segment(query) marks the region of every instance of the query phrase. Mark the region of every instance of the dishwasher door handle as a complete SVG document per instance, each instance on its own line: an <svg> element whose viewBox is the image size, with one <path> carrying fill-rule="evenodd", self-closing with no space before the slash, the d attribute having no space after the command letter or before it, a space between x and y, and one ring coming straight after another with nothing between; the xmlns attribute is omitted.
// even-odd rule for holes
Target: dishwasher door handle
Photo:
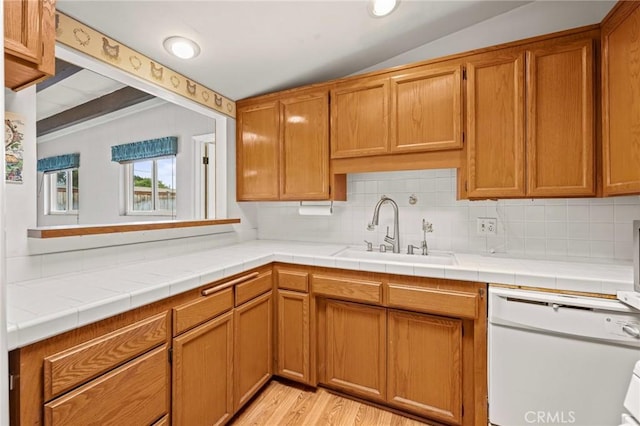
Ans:
<svg viewBox="0 0 640 426"><path fill-rule="evenodd" d="M624 324L621 329L629 335L636 338L640 338L640 330L639 328L632 325L626 324Z"/></svg>

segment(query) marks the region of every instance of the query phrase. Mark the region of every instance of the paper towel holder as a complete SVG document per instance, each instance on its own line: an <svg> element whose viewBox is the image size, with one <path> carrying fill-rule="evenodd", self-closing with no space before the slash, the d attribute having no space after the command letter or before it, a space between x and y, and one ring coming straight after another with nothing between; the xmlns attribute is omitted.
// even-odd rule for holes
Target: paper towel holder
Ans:
<svg viewBox="0 0 640 426"><path fill-rule="evenodd" d="M333 214L333 199L327 204L320 202L309 201L305 202L300 200L299 209L299 215L326 216Z"/></svg>

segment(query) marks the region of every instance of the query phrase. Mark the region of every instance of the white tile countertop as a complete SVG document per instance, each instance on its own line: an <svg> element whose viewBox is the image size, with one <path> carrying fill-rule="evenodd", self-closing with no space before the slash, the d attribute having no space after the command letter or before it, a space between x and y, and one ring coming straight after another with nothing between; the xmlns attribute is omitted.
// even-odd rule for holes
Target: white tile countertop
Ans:
<svg viewBox="0 0 640 426"><path fill-rule="evenodd" d="M436 265L336 257L332 256L347 246L341 245L280 241L256 240L158 260L120 264L112 267L14 283L7 286L8 345L11 350L114 315L157 301L223 278L275 261L297 264L406 275L507 284L615 295L618 290L632 291L633 287L633 268L630 262L605 264L544 260L534 260L474 254L456 254L457 265Z"/></svg>

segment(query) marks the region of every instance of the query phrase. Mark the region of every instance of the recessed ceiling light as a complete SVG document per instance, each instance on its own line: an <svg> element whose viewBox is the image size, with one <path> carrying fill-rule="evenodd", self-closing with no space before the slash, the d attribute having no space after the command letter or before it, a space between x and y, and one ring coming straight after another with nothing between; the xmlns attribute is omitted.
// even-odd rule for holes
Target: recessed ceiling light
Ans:
<svg viewBox="0 0 640 426"><path fill-rule="evenodd" d="M173 55L179 58L184 59L190 59L197 56L200 52L200 47L193 41L189 39L183 37L177 36L173 36L164 40L163 44L166 50Z"/></svg>
<svg viewBox="0 0 640 426"><path fill-rule="evenodd" d="M395 10L398 4L398 0L371 0L370 6L370 10L372 14L376 17L381 17L385 16L389 14Z"/></svg>

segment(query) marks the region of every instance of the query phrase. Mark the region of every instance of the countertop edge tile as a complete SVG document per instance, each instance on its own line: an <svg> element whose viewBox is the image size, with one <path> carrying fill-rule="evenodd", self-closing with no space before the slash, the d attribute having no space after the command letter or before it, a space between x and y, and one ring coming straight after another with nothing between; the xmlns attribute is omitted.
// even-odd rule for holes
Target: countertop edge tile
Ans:
<svg viewBox="0 0 640 426"><path fill-rule="evenodd" d="M78 327L78 308L65 309L66 310L38 317L34 319L18 325L19 346L21 347L62 333Z"/></svg>
<svg viewBox="0 0 640 426"><path fill-rule="evenodd" d="M444 267L445 279L459 280L466 281L479 281L479 273L478 269L474 268L466 268L460 265L455 265L451 266L446 264Z"/></svg>
<svg viewBox="0 0 640 426"><path fill-rule="evenodd" d="M445 279L445 269L443 265L414 265L414 275L420 277L436 278L440 278Z"/></svg>
<svg viewBox="0 0 640 426"><path fill-rule="evenodd" d="M83 305L78 308L78 326L82 326L88 324L101 320L131 309L131 298L130 294L122 294L120 295L111 297L107 299L89 303Z"/></svg>
<svg viewBox="0 0 640 426"><path fill-rule="evenodd" d="M479 281L482 282L501 284L510 285L515 285L516 282L515 273L510 272L506 272L486 270L479 270L478 277Z"/></svg>

